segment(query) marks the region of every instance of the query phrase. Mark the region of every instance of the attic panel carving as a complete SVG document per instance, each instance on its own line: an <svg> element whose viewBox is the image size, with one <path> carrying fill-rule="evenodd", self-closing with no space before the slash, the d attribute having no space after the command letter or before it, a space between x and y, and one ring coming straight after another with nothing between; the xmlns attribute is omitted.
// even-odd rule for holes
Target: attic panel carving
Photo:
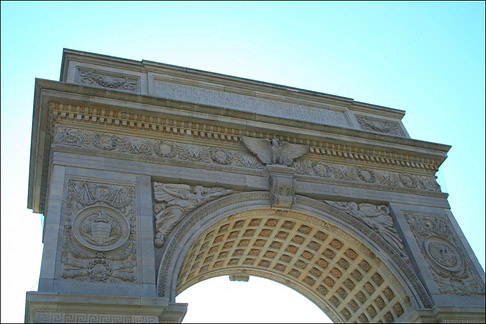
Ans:
<svg viewBox="0 0 486 324"><path fill-rule="evenodd" d="M103 88L128 91L132 92L136 92L139 78L131 76L116 74L104 71L96 71L92 69L80 68L78 66L78 74L79 72L78 82L83 85L93 86Z"/></svg>
<svg viewBox="0 0 486 324"><path fill-rule="evenodd" d="M350 127L350 123L346 118L343 112L329 109L323 109L315 107L311 107L285 102L253 97L224 91L219 91L170 82L155 80L155 95L170 99L228 108L247 112L251 112L269 116L301 121L346 127Z"/></svg>
<svg viewBox="0 0 486 324"><path fill-rule="evenodd" d="M368 131L376 132L386 134L400 136L404 136L403 132L398 122L374 118L366 116L361 116L357 115L356 118L361 129Z"/></svg>

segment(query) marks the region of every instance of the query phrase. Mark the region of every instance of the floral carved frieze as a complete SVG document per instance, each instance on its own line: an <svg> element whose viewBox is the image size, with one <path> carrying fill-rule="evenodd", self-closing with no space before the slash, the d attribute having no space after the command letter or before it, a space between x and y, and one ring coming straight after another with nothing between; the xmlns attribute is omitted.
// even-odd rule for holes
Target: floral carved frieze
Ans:
<svg viewBox="0 0 486 324"><path fill-rule="evenodd" d="M168 234L184 216L204 203L211 201L219 197L232 193L233 191L218 187L210 188L199 186L192 187L185 184L166 184L154 182L153 186L155 202L154 204L155 226L155 238L154 245L158 248L162 247Z"/></svg>
<svg viewBox="0 0 486 324"><path fill-rule="evenodd" d="M57 128L54 140L54 145L68 146L107 152L112 152L133 155L139 155L150 158L159 159L173 159L183 161L232 166L255 169L263 169L263 164L255 157L245 152L218 147L212 147L190 144L178 143L167 140L151 139L129 136L69 128L61 126Z"/></svg>
<svg viewBox="0 0 486 324"><path fill-rule="evenodd" d="M130 78L122 76L115 76L104 73L85 70L79 70L79 82L82 84L112 89L124 90L131 91L137 91L137 86L138 80L135 78Z"/></svg>
<svg viewBox="0 0 486 324"><path fill-rule="evenodd" d="M415 190L421 190L435 192L440 192L441 190L435 176L418 175L405 173L401 173L348 165L342 165L320 161L315 161L303 159L298 159L291 164L295 169L297 174L306 176L310 176L314 178L341 181L352 183L360 183L360 184L399 188Z"/></svg>
<svg viewBox="0 0 486 324"><path fill-rule="evenodd" d="M357 121L360 126L363 130L376 132L386 134L394 135L403 136L403 132L401 130L398 122L396 122L367 117L365 116L356 116Z"/></svg>
<svg viewBox="0 0 486 324"><path fill-rule="evenodd" d="M476 295L484 295L484 289L478 280L477 276L473 275L471 263L465 252L458 241L450 223L446 215L430 214L420 214L412 212L404 212L405 216L419 247L427 263L441 294Z"/></svg>
<svg viewBox="0 0 486 324"><path fill-rule="evenodd" d="M331 206L341 210L365 223L378 234L399 253L403 254L403 243L396 229L388 207L384 205L375 205L367 203L362 203L334 201L329 201L327 200L324 202Z"/></svg>
<svg viewBox="0 0 486 324"><path fill-rule="evenodd" d="M135 247L136 224L135 209L135 188L131 186L114 185L70 179L68 183L68 192L64 225L64 237L61 262L61 277L65 280L70 280L100 282L135 282L137 259Z"/></svg>

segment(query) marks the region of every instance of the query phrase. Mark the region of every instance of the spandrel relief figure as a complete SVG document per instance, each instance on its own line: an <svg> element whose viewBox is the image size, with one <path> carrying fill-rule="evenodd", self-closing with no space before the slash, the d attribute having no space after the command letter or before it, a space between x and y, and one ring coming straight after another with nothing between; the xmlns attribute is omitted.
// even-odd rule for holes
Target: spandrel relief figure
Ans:
<svg viewBox="0 0 486 324"><path fill-rule="evenodd" d="M256 155L261 162L265 164L274 164L288 166L297 158L309 152L309 146L307 145L293 144L278 140L275 136L272 140L247 137L242 137L242 140L245 145L252 153Z"/></svg>
<svg viewBox="0 0 486 324"><path fill-rule="evenodd" d="M223 188L207 188L200 186L196 186L192 187L184 184L164 184L154 182L154 197L156 201L162 203L159 207L160 211L155 214L155 227L156 231L155 246L159 248L163 246L166 236L182 217L202 204L219 197L232 193L232 190L228 190Z"/></svg>
<svg viewBox="0 0 486 324"><path fill-rule="evenodd" d="M380 234L383 239L401 253L403 253L403 245L401 239L399 238L396 230L388 207L384 205L376 205L365 203L358 204L354 202L344 202L326 201L329 205L342 210L351 215L363 221L371 228Z"/></svg>

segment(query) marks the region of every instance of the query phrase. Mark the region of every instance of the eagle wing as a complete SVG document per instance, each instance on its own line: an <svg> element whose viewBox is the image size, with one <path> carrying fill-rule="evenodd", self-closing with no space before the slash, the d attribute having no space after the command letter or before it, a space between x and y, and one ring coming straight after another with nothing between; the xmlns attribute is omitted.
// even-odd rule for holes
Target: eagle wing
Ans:
<svg viewBox="0 0 486 324"><path fill-rule="evenodd" d="M281 152L282 158L284 165L289 166L294 160L303 155L309 152L309 145L293 144L287 142L283 142L282 150Z"/></svg>
<svg viewBox="0 0 486 324"><path fill-rule="evenodd" d="M245 145L252 153L256 155L261 162L265 164L272 164L272 150L270 142L268 139L261 139L249 137L242 136L242 140Z"/></svg>

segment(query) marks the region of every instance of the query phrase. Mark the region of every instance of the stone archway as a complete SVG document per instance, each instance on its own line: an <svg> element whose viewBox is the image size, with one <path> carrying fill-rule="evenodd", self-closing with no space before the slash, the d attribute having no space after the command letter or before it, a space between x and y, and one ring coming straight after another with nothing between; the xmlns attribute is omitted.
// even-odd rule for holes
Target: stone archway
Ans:
<svg viewBox="0 0 486 324"><path fill-rule="evenodd" d="M472 321L484 320L484 272L452 215L446 196L436 181L436 172L445 159L450 146L411 139L401 121L404 111L362 103L342 97L146 61L139 62L78 51L64 50L60 82L36 79L33 119L28 208L45 215L44 246L38 292L27 292L26 322L181 322L188 305L175 302L178 292L203 279L220 274L249 274L277 280L309 298L336 321L407 321L411 322Z"/></svg>
<svg viewBox="0 0 486 324"><path fill-rule="evenodd" d="M169 240L160 265L158 288L160 294L174 300L176 295L196 283L215 276L240 274L258 276L273 280L295 289L317 305L335 322L406 321L413 310L430 304L424 288L409 267L393 249L380 249L388 245L378 237L374 243L362 230L362 223L330 205L299 196L292 210L271 209L269 203L270 195L260 192L233 194L215 201L195 211L175 229L174 234Z"/></svg>

